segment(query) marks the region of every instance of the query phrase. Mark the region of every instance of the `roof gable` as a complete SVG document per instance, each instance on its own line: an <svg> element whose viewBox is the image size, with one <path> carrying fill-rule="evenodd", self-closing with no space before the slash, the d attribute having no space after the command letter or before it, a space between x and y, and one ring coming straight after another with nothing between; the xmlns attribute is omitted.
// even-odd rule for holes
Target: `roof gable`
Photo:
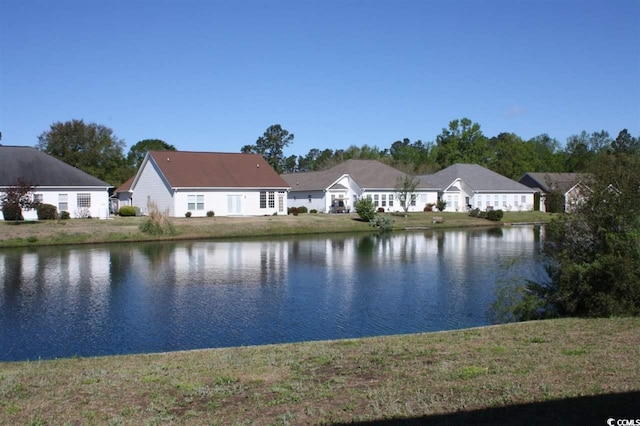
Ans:
<svg viewBox="0 0 640 426"><path fill-rule="evenodd" d="M147 161L153 161L172 188L280 188L285 189L289 186L274 170L263 157L257 154L174 151L149 151L141 168L145 166Z"/></svg>
<svg viewBox="0 0 640 426"><path fill-rule="evenodd" d="M351 159L337 165L327 170L323 171L283 174L282 177L290 186L293 191L305 191L324 190L329 188L343 176L349 175L354 182L363 189L392 189L397 186L399 178L402 178L407 175L399 170L375 160L361 160ZM416 189L426 189L433 187L427 183L421 181Z"/></svg>
<svg viewBox="0 0 640 426"><path fill-rule="evenodd" d="M25 146L0 146L0 186L12 186L20 179L31 185L47 187L100 187L107 188L113 186L50 155L31 147Z"/></svg>
<svg viewBox="0 0 640 426"><path fill-rule="evenodd" d="M488 192L486 191L505 192L534 192L531 188L497 173L476 164L457 163L430 175L423 175L419 177L441 188L446 188L453 184L456 179L460 179L470 188L475 191Z"/></svg>
<svg viewBox="0 0 640 426"><path fill-rule="evenodd" d="M579 183L585 183L588 179L588 175L583 173L551 173L537 172L535 173L526 173L520 178L519 182L533 188L539 188L545 192L549 192L555 190L565 193L571 189Z"/></svg>

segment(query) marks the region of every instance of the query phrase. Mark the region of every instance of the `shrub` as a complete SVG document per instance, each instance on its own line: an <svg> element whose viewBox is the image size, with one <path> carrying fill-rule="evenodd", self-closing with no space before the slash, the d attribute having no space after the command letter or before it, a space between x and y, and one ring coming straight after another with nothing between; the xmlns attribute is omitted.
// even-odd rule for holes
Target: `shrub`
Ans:
<svg viewBox="0 0 640 426"><path fill-rule="evenodd" d="M210 210L211 211L207 211L206 215L208 216L206 217L214 217L215 215L214 211Z"/></svg>
<svg viewBox="0 0 640 426"><path fill-rule="evenodd" d="M433 203L427 203L424 209L422 210L425 212L429 212L433 211L433 207L436 205Z"/></svg>
<svg viewBox="0 0 640 426"><path fill-rule="evenodd" d="M480 215L480 209L478 208L474 208L476 209L471 210L469 214L472 217L479 217Z"/></svg>
<svg viewBox="0 0 640 426"><path fill-rule="evenodd" d="M21 209L19 205L13 204L6 204L2 209L4 220L9 221L19 221L24 220Z"/></svg>
<svg viewBox="0 0 640 426"><path fill-rule="evenodd" d="M134 206L123 206L119 208L118 214L121 216L135 216L136 214L136 210Z"/></svg>
<svg viewBox="0 0 640 426"><path fill-rule="evenodd" d="M185 213L185 217L188 218L190 218L192 215L193 214L189 211Z"/></svg>
<svg viewBox="0 0 640 426"><path fill-rule="evenodd" d="M356 212L362 220L369 222L375 218L376 214L376 209L371 198L369 197L363 197L358 200L355 205Z"/></svg>
<svg viewBox="0 0 640 426"><path fill-rule="evenodd" d="M148 206L149 215L139 227L140 231L146 233L157 236L166 235L166 236L175 235L175 229L169 220L168 211L160 212L155 202L150 202Z"/></svg>
<svg viewBox="0 0 640 426"><path fill-rule="evenodd" d="M491 210L486 213L487 215L487 219L491 220L492 221L500 221L503 217L503 211L501 210Z"/></svg>
<svg viewBox="0 0 640 426"><path fill-rule="evenodd" d="M89 209L84 207L83 207L76 209L75 214L76 218L87 219L91 219L91 213Z"/></svg>
<svg viewBox="0 0 640 426"><path fill-rule="evenodd" d="M318 210L316 209L312 209L308 212L312 214L317 214L318 212Z"/></svg>
<svg viewBox="0 0 640 426"><path fill-rule="evenodd" d="M57 210L56 206L49 204L40 204L37 209L37 214L38 220L53 220L57 219Z"/></svg>
<svg viewBox="0 0 640 426"><path fill-rule="evenodd" d="M70 213L67 211L61 211L60 214L60 219L63 220L69 220L70 218Z"/></svg>
<svg viewBox="0 0 640 426"><path fill-rule="evenodd" d="M299 212L297 207L292 207L288 209L288 214L293 214L291 215L297 216Z"/></svg>
<svg viewBox="0 0 640 426"><path fill-rule="evenodd" d="M385 211L386 210L382 207L378 207L377 212L380 213L384 213Z"/></svg>
<svg viewBox="0 0 640 426"><path fill-rule="evenodd" d="M298 213L308 213L308 210L306 206L302 206L298 207Z"/></svg>
<svg viewBox="0 0 640 426"><path fill-rule="evenodd" d="M437 209L440 211L444 211L446 208L447 203L445 200L441 199L440 198L436 204Z"/></svg>
<svg viewBox="0 0 640 426"><path fill-rule="evenodd" d="M390 216L386 215L376 215L374 219L371 221L372 225L378 227L382 232L391 231L393 228L393 221Z"/></svg>

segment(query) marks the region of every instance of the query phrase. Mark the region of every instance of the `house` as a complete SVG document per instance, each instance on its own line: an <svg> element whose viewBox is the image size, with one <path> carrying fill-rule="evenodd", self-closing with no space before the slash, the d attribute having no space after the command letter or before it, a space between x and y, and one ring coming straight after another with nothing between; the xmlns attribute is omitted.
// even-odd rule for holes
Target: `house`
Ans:
<svg viewBox="0 0 640 426"><path fill-rule="evenodd" d="M114 214L119 211L120 207L132 205L132 193L131 186L134 180L135 174L117 188L114 191L111 197L111 210Z"/></svg>
<svg viewBox="0 0 640 426"><path fill-rule="evenodd" d="M588 180L588 175L581 173L525 173L518 181L540 193L540 211L571 212L584 198L590 190L586 183ZM557 202L554 202L553 194L556 193L562 196Z"/></svg>
<svg viewBox="0 0 640 426"><path fill-rule="evenodd" d="M450 166L433 174L419 176L421 180L439 188L439 198L446 202L445 212L467 211L477 208L481 210L501 209L507 211L529 211L534 209L534 196L535 190L515 181L476 164L469 164L459 163Z"/></svg>
<svg viewBox="0 0 640 426"><path fill-rule="evenodd" d="M306 207L310 210L314 209L320 212L346 212L353 211L355 203L361 198L366 196L371 197L376 207L385 209L385 211L404 211L397 197L397 187L400 181L408 175L394 168L375 160L361 160L351 159L324 171L320 171L283 174L282 177L291 188L288 194L289 205L296 207ZM409 207L409 211L423 211L426 204L437 202L437 189L424 182L419 182Z"/></svg>
<svg viewBox="0 0 640 426"><path fill-rule="evenodd" d="M127 203L140 209L141 214L148 214L150 202L154 202L161 211L167 210L170 217L184 217L189 211L193 217L204 217L211 210L216 216L248 216L282 214L287 214L287 184L259 154L170 151L149 151L145 157L137 173L128 186L123 185L118 191L119 202Z"/></svg>
<svg viewBox="0 0 640 426"><path fill-rule="evenodd" d="M58 212L67 211L72 218L85 217L108 218L109 212L109 191L111 185L32 147L24 146L0 146L0 192L5 192L7 188L17 184L20 180L35 187L34 192L34 198L43 203L57 206ZM37 219L37 212L33 210L23 211L23 215L26 220Z"/></svg>

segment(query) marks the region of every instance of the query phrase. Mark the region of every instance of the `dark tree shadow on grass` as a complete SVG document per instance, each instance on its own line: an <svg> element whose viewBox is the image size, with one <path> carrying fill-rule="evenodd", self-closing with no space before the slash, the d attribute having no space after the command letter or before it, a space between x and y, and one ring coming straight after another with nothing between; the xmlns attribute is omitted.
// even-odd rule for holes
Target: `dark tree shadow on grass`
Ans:
<svg viewBox="0 0 640 426"><path fill-rule="evenodd" d="M607 425L608 419L614 419L613 425L617 419L640 419L640 392L628 392L630 393L611 394L573 398L536 403L514 405L477 410L412 418L354 423L349 424L368 425L492 425Z"/></svg>

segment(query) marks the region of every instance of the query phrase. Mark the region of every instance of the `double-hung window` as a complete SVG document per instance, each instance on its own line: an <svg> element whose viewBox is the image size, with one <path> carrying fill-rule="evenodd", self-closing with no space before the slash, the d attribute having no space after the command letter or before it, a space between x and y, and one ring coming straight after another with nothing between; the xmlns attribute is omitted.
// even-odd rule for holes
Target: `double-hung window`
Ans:
<svg viewBox="0 0 640 426"><path fill-rule="evenodd" d="M69 210L68 201L68 194L59 194L58 197L58 211L60 212Z"/></svg>
<svg viewBox="0 0 640 426"><path fill-rule="evenodd" d="M187 209L190 211L193 210L204 210L204 195L188 195L187 199L188 203Z"/></svg>

